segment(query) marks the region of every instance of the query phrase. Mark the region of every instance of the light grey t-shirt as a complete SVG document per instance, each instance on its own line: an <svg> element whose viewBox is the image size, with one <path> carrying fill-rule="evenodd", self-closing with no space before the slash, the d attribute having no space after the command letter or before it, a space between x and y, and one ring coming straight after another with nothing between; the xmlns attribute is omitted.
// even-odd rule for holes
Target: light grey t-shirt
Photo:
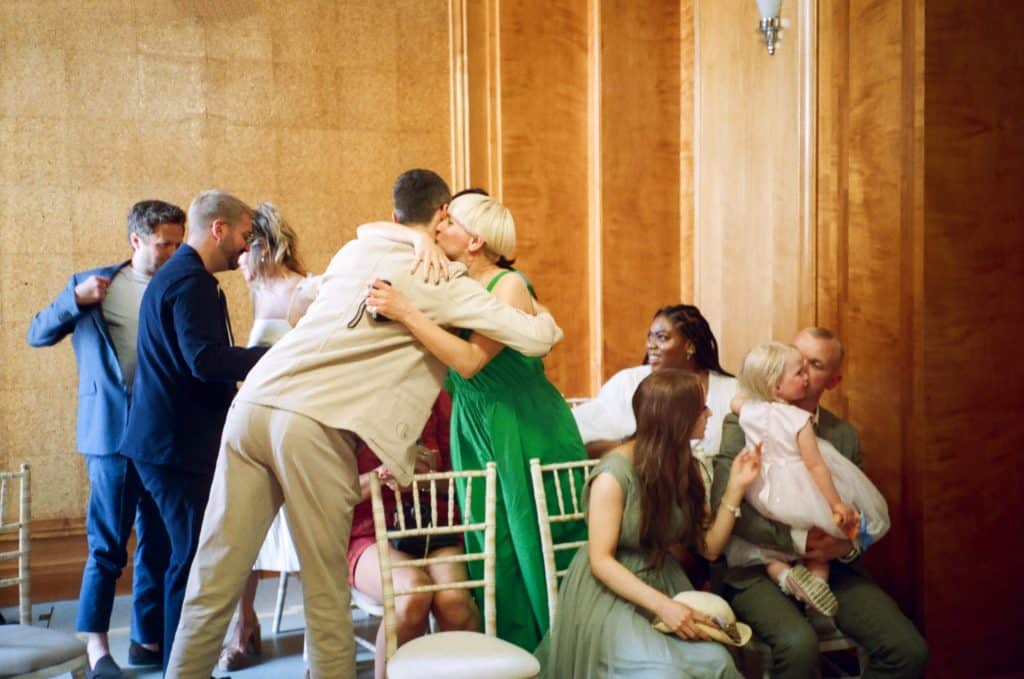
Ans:
<svg viewBox="0 0 1024 679"><path fill-rule="evenodd" d="M137 341L140 305L143 294L152 277L136 272L130 265L124 267L116 274L108 287L106 296L102 303L102 312L117 355L126 387L130 393L137 362Z"/></svg>

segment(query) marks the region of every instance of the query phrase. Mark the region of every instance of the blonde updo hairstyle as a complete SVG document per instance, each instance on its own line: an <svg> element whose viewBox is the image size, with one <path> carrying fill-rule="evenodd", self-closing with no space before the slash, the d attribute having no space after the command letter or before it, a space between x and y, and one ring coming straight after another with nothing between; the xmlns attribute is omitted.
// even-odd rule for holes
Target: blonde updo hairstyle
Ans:
<svg viewBox="0 0 1024 679"><path fill-rule="evenodd" d="M487 258L501 265L511 264L516 244L515 223L510 211L500 203L487 196L474 193L467 193L456 197L449 205L448 211L470 234L485 241L484 253Z"/></svg>
<svg viewBox="0 0 1024 679"><path fill-rule="evenodd" d="M768 402L779 400L774 391L783 375L787 361L794 353L799 356L799 350L793 345L772 341L755 346L745 357L737 378L740 390L748 397Z"/></svg>
<svg viewBox="0 0 1024 679"><path fill-rule="evenodd" d="M276 205L264 201L255 207L252 220L253 238L249 254L249 266L254 283L259 283L273 277L282 266L302 276L306 273L296 251L296 234L287 222L282 217Z"/></svg>

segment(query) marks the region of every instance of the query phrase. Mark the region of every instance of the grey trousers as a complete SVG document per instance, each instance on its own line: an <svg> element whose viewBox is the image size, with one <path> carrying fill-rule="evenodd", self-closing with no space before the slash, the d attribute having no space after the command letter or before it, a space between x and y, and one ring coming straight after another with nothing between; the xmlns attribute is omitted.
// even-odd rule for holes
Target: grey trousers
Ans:
<svg viewBox="0 0 1024 679"><path fill-rule="evenodd" d="M927 657L927 645L911 621L904 616L894 601L866 575L842 563L832 561L829 583L839 602L839 612L835 621L840 630L866 649L870 658L868 669L861 675L865 679L912 679L923 676ZM774 679L808 679L819 675L818 636L795 600L782 593L778 586L763 571L740 589L726 586L725 593L738 619L745 621L771 647L773 660L771 675Z"/></svg>
<svg viewBox="0 0 1024 679"><path fill-rule="evenodd" d="M195 560L191 568L182 613L165 676L169 679L206 679L216 663L233 611L274 515L283 502L301 566L310 670L314 679L355 677L355 660L346 558L353 511L360 498L355 454L359 439L351 432L329 428L303 415L236 400L228 415Z"/></svg>

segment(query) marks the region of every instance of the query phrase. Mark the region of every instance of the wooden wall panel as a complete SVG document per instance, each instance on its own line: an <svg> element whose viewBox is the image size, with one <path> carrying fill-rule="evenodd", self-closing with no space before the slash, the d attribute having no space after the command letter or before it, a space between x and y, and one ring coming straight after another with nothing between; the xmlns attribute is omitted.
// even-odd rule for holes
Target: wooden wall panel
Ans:
<svg viewBox="0 0 1024 679"><path fill-rule="evenodd" d="M588 2L575 0L554 5L538 0L501 4L498 30L500 35L501 133L502 198L517 220L518 264L533 283L542 302L549 306L566 334L546 362L549 379L566 395L586 393L589 387L589 322L587 298L589 267L586 256L588 241L588 43Z"/></svg>
<svg viewBox="0 0 1024 679"><path fill-rule="evenodd" d="M601 3L600 36L600 223L602 332L602 381L618 370L639 364L644 352L646 332L655 308L680 302L680 67L680 4L655 1L618 0Z"/></svg>
<svg viewBox="0 0 1024 679"><path fill-rule="evenodd" d="M906 348L914 346L915 338L909 315L919 293L905 277L913 252L906 242L913 228L912 197L903 181L914 171L905 164L904 145L911 137L904 128L904 107L913 105L913 90L907 96L903 59L912 57L913 45L904 45L904 18L901 4L877 0L864 0L849 3L848 22L838 26L844 35L831 46L835 49L858 45L836 59L846 67L846 77L822 87L821 118L837 116L845 139L839 156L845 203L839 239L832 241L843 257L838 275L846 297L833 313L847 351L843 392L849 417L860 432L866 471L888 500L894 525L889 536L870 551L867 559L884 588L893 593L906 608L911 604L911 539L905 513L903 468L910 402L905 386L915 377L906 361Z"/></svg>
<svg viewBox="0 0 1024 679"><path fill-rule="evenodd" d="M937 676L985 676L1020 672L1018 629L1024 597L1018 578L1024 570L1024 536L1021 532L1024 432L1019 420L1024 409L1024 355L1018 349L1024 329L1024 208L1019 197L1024 183L1024 138L1021 127L1024 94L1020 86L1024 62L1016 29L1024 22L1024 6L1018 3L929 0L926 5L925 167L925 224L924 373L927 414L925 445L917 451L922 483L924 613ZM983 625L965 625L964 620L985 620Z"/></svg>
<svg viewBox="0 0 1024 679"><path fill-rule="evenodd" d="M735 372L745 352L757 343L776 338L788 339L799 326L799 255L803 248L800 219L800 30L800 3L783 3L782 16L787 25L775 55L768 54L756 30L758 19L755 3L696 2L695 223L694 242L695 298L718 338L724 368Z"/></svg>

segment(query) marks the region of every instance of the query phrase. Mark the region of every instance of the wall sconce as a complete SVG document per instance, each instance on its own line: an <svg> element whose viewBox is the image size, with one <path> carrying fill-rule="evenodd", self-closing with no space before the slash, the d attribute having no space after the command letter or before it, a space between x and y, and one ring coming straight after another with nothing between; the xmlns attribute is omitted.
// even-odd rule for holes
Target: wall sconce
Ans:
<svg viewBox="0 0 1024 679"><path fill-rule="evenodd" d="M778 32L781 27L780 12L781 0L756 0L760 16L760 29L764 36L764 40L769 54L772 55L775 53L775 46Z"/></svg>

